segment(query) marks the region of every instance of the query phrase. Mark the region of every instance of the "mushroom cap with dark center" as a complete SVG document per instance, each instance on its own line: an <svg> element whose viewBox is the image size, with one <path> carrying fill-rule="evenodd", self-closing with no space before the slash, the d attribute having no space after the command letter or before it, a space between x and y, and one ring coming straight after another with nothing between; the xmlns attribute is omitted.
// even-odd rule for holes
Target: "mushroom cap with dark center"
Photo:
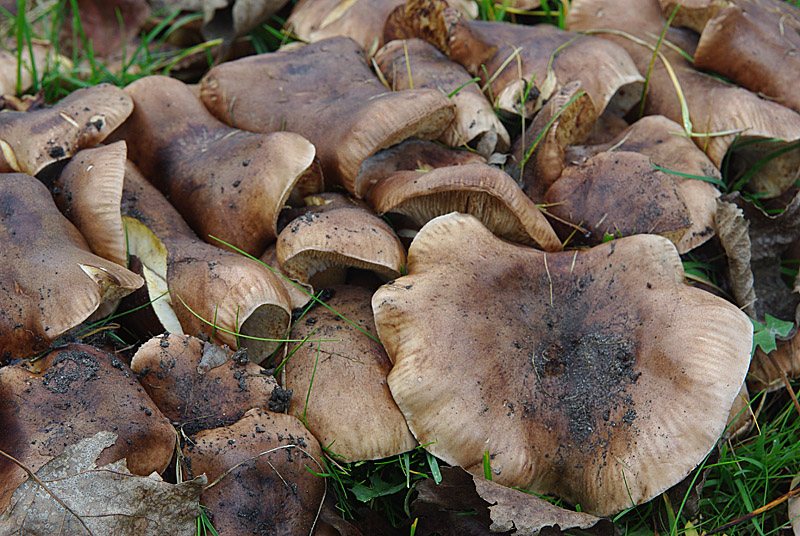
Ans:
<svg viewBox="0 0 800 536"><path fill-rule="evenodd" d="M272 132L281 130L300 133L315 145L328 185L340 184L351 193L359 197L367 192L355 189L354 181L361 163L372 154L410 138L437 139L454 117L453 104L439 91L427 89L392 92L383 85L371 69L364 50L350 38L335 37L293 49L264 54L222 64L211 69L201 82L201 98L213 114L230 125L256 132Z"/></svg>
<svg viewBox="0 0 800 536"><path fill-rule="evenodd" d="M143 390L132 371L118 358L102 350L82 344L71 344L56 349L40 360L26 365L11 365L0 369L0 449L14 456L34 472L53 457L61 453L65 446L105 430L114 432L117 436L115 444L102 452L98 465L103 465L127 457L127 465L132 473L145 476L153 472L163 472L172 458L176 437L174 428ZM19 467L3 457L0 461L0 513L4 510L13 491L28 475Z"/></svg>
<svg viewBox="0 0 800 536"><path fill-rule="evenodd" d="M142 285L142 278L124 268L91 253L86 242L79 232L58 210L45 186L33 177L21 174L0 174L0 298L0 362L13 357L28 358L46 349L55 338L87 319L103 303L119 299Z"/></svg>
<svg viewBox="0 0 800 536"><path fill-rule="evenodd" d="M546 494L555 494L603 517L652 498L683 479L717 443L747 371L753 334L749 319L732 304L684 282L681 260L670 241L650 234L615 240L586 251L547 253L499 240L472 217L453 213L430 221L419 233L409 250L409 274L381 287L372 298L378 334L395 364L387 380L393 395L417 440L436 456L475 473L482 473L484 453L488 451L494 481Z"/></svg>
<svg viewBox="0 0 800 536"><path fill-rule="evenodd" d="M0 112L0 172L21 172L34 175L50 164L70 157L80 149L92 146L102 141L129 116L134 104L124 91L107 83L76 90L52 107L29 112Z"/></svg>

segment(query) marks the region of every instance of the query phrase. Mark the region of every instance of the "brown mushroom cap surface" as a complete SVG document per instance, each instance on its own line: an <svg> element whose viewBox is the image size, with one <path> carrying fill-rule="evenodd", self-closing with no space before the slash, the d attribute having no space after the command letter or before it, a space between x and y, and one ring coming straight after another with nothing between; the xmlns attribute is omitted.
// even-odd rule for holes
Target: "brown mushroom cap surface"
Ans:
<svg viewBox="0 0 800 536"><path fill-rule="evenodd" d="M133 107L132 101L124 91L107 83L76 90L53 107L29 112L0 111L0 172L19 172L34 175L51 163L68 158L80 149L94 145L102 141L130 115Z"/></svg>
<svg viewBox="0 0 800 536"><path fill-rule="evenodd" d="M117 441L100 456L98 466L127 457L127 465L132 473L145 476L153 472L163 472L172 458L176 437L174 429L142 389L131 370L118 358L99 349L80 344L71 344L55 350L42 359L28 366L14 365L0 368L0 449L18 459L34 472L50 459L63 451L64 447L104 430L114 431ZM0 461L0 513L4 510L13 490L28 477L23 470L3 457Z"/></svg>
<svg viewBox="0 0 800 536"><path fill-rule="evenodd" d="M580 165L566 168L559 179L544 194L544 201L549 204L548 211L563 219L580 225L592 234L586 238L591 245L602 241L606 235L619 236L648 233L663 235L674 243L678 243L691 225L687 208L673 180L666 173L653 169L647 156L638 153L623 151L599 153Z"/></svg>
<svg viewBox="0 0 800 536"><path fill-rule="evenodd" d="M156 405L169 420L187 435L193 435L202 430L231 424L241 418L246 411L254 407L269 408L271 397L277 386L276 380L248 358L245 352L234 353L229 349L190 336L174 334L165 334L153 338L143 344L133 357L131 368L139 377L144 388Z"/></svg>
<svg viewBox="0 0 800 536"><path fill-rule="evenodd" d="M405 250L388 224L365 208L353 205L318 211L311 210L290 222L279 235L277 243L277 259L285 275L304 283L308 283L317 288L344 283L347 268L369 269L377 274L385 281L399 276L406 261Z"/></svg>
<svg viewBox="0 0 800 536"><path fill-rule="evenodd" d="M547 251L561 250L561 242L543 214L523 192L510 176L501 170L484 164L469 164L467 165L438 168L424 173L412 171L398 172L385 179L371 190L368 199L378 214L399 213L405 215L420 227L437 216L455 211L470 214L482 221L492 232L509 240L529 245L535 245Z"/></svg>
<svg viewBox="0 0 800 536"><path fill-rule="evenodd" d="M267 135L250 133L228 127L213 117L184 83L161 75L139 79L126 88L135 103L134 112L114 137L125 139L128 144L129 158L142 170L143 174L165 194L196 233L207 242L210 234L254 255L259 255L277 235L277 217L296 183L313 162L315 150L309 141L294 133L278 132Z"/></svg>
<svg viewBox="0 0 800 536"><path fill-rule="evenodd" d="M55 338L87 319L102 303L119 299L142 285L142 278L124 268L92 254L80 233L58 210L45 186L33 177L21 174L0 174L0 264L0 362L14 357L27 358L46 349Z"/></svg>
<svg viewBox="0 0 800 536"><path fill-rule="evenodd" d="M331 298L326 302L337 314L326 308L317 307L308 312L292 330L292 339L325 339L325 342L306 342L286 361L284 387L292 390L291 414L302 415L316 438L330 450L348 461L356 461L389 457L413 449L417 444L391 395L385 378L392 366L382 346L359 330L375 335L371 302L372 292L363 288L351 286L334 286Z"/></svg>
<svg viewBox="0 0 800 536"><path fill-rule="evenodd" d="M396 144L408 138L437 139L453 118L453 104L441 92L427 89L390 92L379 80L370 67L364 50L350 38L335 37L290 50L254 56L216 66L201 81L201 97L209 110L223 121L236 127L256 132L271 132L281 130L300 133L316 146L327 184L339 184L359 198L367 192L356 189L354 182L360 165L365 159L379 150Z"/></svg>
<svg viewBox="0 0 800 536"><path fill-rule="evenodd" d="M201 495L201 503L212 511L215 529L221 534L247 534L263 532L277 536L293 536L312 533L325 491L325 479L310 472L322 472L322 454L318 443L296 417L252 408L242 419L227 427L203 431L185 445L184 454L192 475L206 474L210 484L222 476L218 483L207 487Z"/></svg>
<svg viewBox="0 0 800 536"><path fill-rule="evenodd" d="M449 96L455 105L455 118L439 139L448 146L456 147L476 141L479 153L487 157L496 151L505 152L511 147L509 134L478 85L470 81L474 78L461 66L450 60L431 44L421 39L410 39L406 40L396 40L386 44L376 53L375 60L392 89L427 88L436 89Z"/></svg>
<svg viewBox="0 0 800 536"><path fill-rule="evenodd" d="M409 251L409 274L381 287L372 298L377 331L395 365L387 379L393 395L417 440L435 455L475 473L482 473L484 452L489 451L494 480L502 484L557 495L596 515L609 515L652 498L684 478L713 447L725 427L729 411L746 375L753 336L749 319L731 303L684 283L682 264L671 242L648 234L616 240L585 251L546 253L499 240L470 215L451 214L431 220L418 234Z"/></svg>

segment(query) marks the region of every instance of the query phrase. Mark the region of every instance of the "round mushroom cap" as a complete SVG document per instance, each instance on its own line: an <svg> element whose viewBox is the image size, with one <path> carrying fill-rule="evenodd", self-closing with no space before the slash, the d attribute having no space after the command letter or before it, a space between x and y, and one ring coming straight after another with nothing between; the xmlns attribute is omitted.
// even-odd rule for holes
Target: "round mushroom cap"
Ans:
<svg viewBox="0 0 800 536"><path fill-rule="evenodd" d="M132 371L118 358L102 350L82 344L70 344L53 351L37 362L0 367L0 449L16 458L34 472L69 445L102 431L112 431L118 436L114 445L104 450L98 461L98 467L127 457L127 467L132 473L145 476L154 472L163 473L173 456L176 437L174 428L143 390ZM4 510L13 491L28 475L19 467L3 457L0 461L0 513Z"/></svg>
<svg viewBox="0 0 800 536"><path fill-rule="evenodd" d="M0 172L19 172L34 175L51 163L68 158L80 149L92 146L102 141L129 116L134 104L124 91L107 83L95 86L76 90L52 107L29 112L3 112L0 116Z"/></svg>
<svg viewBox="0 0 800 536"><path fill-rule="evenodd" d="M220 534L237 534L266 533L276 536L293 536L312 533L325 492L325 479L314 474L322 471L320 446L297 418L286 414L274 413L255 408L231 426L199 432L182 450L192 475L207 474L209 483L201 495L201 502L213 512L214 526Z"/></svg>
<svg viewBox="0 0 800 536"><path fill-rule="evenodd" d="M482 473L484 453L488 451L495 482L559 496L600 517L651 499L682 479L709 453L724 430L729 411L748 371L753 329L747 316L731 303L685 283L681 261L672 244L660 236L642 235L616 240L585 251L547 253L499 240L473 217L454 213L431 220L418 234L409 250L409 274L379 288L372 301L378 333L395 364L388 378L390 389L417 440L436 456L475 473Z"/></svg>
<svg viewBox="0 0 800 536"><path fill-rule="evenodd" d="M292 330L292 339L310 339L292 353L284 367L285 373L284 387L292 391L291 414L303 415L309 429L319 441L331 451L349 461L356 461L389 457L413 449L417 444L394 401L386 383L386 376L391 368L391 363L378 339L367 336L375 333L371 302L372 292L364 288L351 286L336 286L331 288L332 296L325 302L331 309L316 307L305 314ZM313 342L319 338L326 342Z"/></svg>

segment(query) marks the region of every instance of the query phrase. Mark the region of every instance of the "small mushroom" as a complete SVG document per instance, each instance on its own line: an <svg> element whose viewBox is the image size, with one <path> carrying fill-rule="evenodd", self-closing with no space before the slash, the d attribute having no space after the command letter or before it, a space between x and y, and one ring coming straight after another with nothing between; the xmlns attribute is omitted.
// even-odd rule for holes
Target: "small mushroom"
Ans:
<svg viewBox="0 0 800 536"><path fill-rule="evenodd" d="M201 495L200 502L212 512L216 530L221 534L251 534L266 533L277 536L293 536L303 534L312 534L325 492L325 479L315 474L323 470L321 464L322 454L318 443L295 417L254 408L249 411L237 422L229 426L200 432L182 449L191 475L196 476L206 473L209 483Z"/></svg>
<svg viewBox="0 0 800 536"><path fill-rule="evenodd" d="M108 84L101 84L96 86L77 90L52 107L29 112L16 112L6 111L0 114L0 173L20 172L35 175L49 164L68 158L80 149L94 145L102 141L130 115L134 104L124 91Z"/></svg>
<svg viewBox="0 0 800 536"><path fill-rule="evenodd" d="M418 441L437 457L482 475L487 451L494 481L544 494L554 494L600 517L651 499L683 479L710 452L725 428L729 411L743 384L750 358L752 335L750 320L733 304L685 283L680 257L669 240L649 234L619 239L585 251L547 253L502 241L469 215L449 214L430 221L419 233L409 249L409 274L379 288L372 300L378 334L395 365L387 378L394 398Z"/></svg>
<svg viewBox="0 0 800 536"><path fill-rule="evenodd" d="M445 167L425 172L406 171L393 174L381 182L370 191L368 200L378 214L397 213L404 215L420 227L435 217L455 211L473 215L497 235L509 240L529 245L535 245L547 251L556 251L562 249L560 240L542 213L511 178L502 170L483 164L467 164L469 165Z"/></svg>
<svg viewBox="0 0 800 536"><path fill-rule="evenodd" d="M146 476L154 472L163 472L172 458L176 437L174 429L142 389L131 370L117 357L97 348L80 344L70 344L53 351L39 361L0 367L0 430L0 450L15 457L34 472L69 445L102 431L112 431L117 435L116 443L102 452L97 465L103 465L127 457L127 467L134 474ZM4 457L0 461L0 513L5 509L14 489L28 477L25 471Z"/></svg>
<svg viewBox="0 0 800 536"><path fill-rule="evenodd" d="M495 152L507 152L510 146L510 138L508 133L479 87L473 82L470 74L461 66L451 61L431 44L421 39L408 39L389 42L376 53L375 60L392 89L399 90L414 88L426 88L437 89L450 97L455 106L455 118L439 139L448 146L455 147L472 143L483 157L488 157Z"/></svg>
<svg viewBox="0 0 800 536"><path fill-rule="evenodd" d="M318 289L345 282L347 268L371 270L384 280L394 279L400 275L406 260L404 248L388 224L363 207L353 204L341 206L333 203L330 207L321 206L318 210L309 210L303 215L291 221L280 234L277 241L277 258L282 270L286 275L303 283L308 283Z"/></svg>
<svg viewBox="0 0 800 536"><path fill-rule="evenodd" d="M58 210L45 186L33 177L21 174L0 174L0 256L0 363L12 358L28 358L48 348L52 341L85 320L105 302L117 300L141 286L143 282L139 276L116 264L92 254L80 233Z"/></svg>
<svg viewBox="0 0 800 536"><path fill-rule="evenodd" d="M294 133L278 132L267 135L250 133L228 127L210 115L188 87L180 81L162 76L153 76L140 79L126 88L135 103L134 112L114 137L127 140L130 159L141 169L142 173L166 195L196 233L209 242L209 235L217 237L253 255L260 255L277 234L277 217L292 190L312 164L316 151L309 141Z"/></svg>
<svg viewBox="0 0 800 536"><path fill-rule="evenodd" d="M331 451L349 461L356 461L389 457L411 450L417 445L390 393L386 381L386 376L391 368L391 363L377 338L369 338L375 333L371 302L372 292L363 288L351 286L333 286L331 298L325 302L333 311L319 307L312 309L293 328L292 339L323 339L327 342L307 342L299 346L286 361L284 386L292 391L290 413L301 416L314 436Z"/></svg>
<svg viewBox="0 0 800 536"><path fill-rule="evenodd" d="M371 70L364 50L350 38L336 37L289 50L254 56L216 66L201 81L201 98L213 114L228 124L255 132L271 132L282 130L298 133L308 138L316 147L328 187L338 184L360 198L367 192L356 188L355 181L360 166L372 154L410 138L437 139L453 118L453 103L437 90L421 89L390 92Z"/></svg>

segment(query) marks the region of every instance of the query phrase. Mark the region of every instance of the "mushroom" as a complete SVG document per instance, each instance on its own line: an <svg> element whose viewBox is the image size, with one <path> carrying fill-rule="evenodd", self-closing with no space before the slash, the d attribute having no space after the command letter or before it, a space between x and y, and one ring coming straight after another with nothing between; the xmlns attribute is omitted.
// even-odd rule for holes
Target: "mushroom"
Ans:
<svg viewBox="0 0 800 536"><path fill-rule="evenodd" d="M201 81L201 98L213 114L230 125L256 132L271 132L281 130L302 134L316 146L328 186L339 184L358 198L367 192L357 188L354 181L361 165L372 154L410 138L437 139L453 118L453 103L439 91L424 89L392 92L382 85L370 68L365 51L350 38L335 37L290 50L254 56L216 66Z"/></svg>
<svg viewBox="0 0 800 536"><path fill-rule="evenodd" d="M354 204L344 205L332 204L328 206L321 206L316 210L309 210L303 215L291 221L280 234L277 241L277 259L283 272L289 277L317 288L322 288L345 282L347 268L371 270L384 280L394 279L400 275L406 260L404 248L388 224L363 207Z"/></svg>
<svg viewBox="0 0 800 536"><path fill-rule="evenodd" d="M497 235L516 242L537 246L548 251L561 250L561 242L542 213L505 172L484 164L467 164L469 165L445 167L426 172L406 171L393 174L371 189L368 200L378 214L397 213L404 215L420 227L437 216L454 211L472 214Z"/></svg>
<svg viewBox="0 0 800 536"><path fill-rule="evenodd" d="M314 338L327 341L298 343L285 364L283 385L292 391L290 412L301 417L315 437L332 452L348 461L356 461L389 457L413 449L417 444L394 401L386 384L386 376L391 368L391 363L382 346L374 336L375 331L371 305L372 291L353 286L333 286L332 295L326 302L330 309L317 307L306 313L294 327L291 334L294 339Z"/></svg>
<svg viewBox="0 0 800 536"><path fill-rule="evenodd" d="M17 112L5 111L0 114L0 173L20 172L35 175L50 164L68 158L80 149L94 145L102 141L130 115L133 105L131 99L120 89L108 84L102 84L77 90L50 108L27 112Z"/></svg>
<svg viewBox="0 0 800 536"><path fill-rule="evenodd" d="M28 358L48 348L51 342L92 315L102 303L119 299L142 285L142 278L122 267L92 254L80 233L58 210L45 186L33 177L21 174L0 174L0 254L0 363L15 358Z"/></svg>
<svg viewBox="0 0 800 536"><path fill-rule="evenodd" d="M208 241L210 234L253 255L260 255L277 234L277 217L294 187L312 164L316 151L309 141L294 133L278 132L268 135L255 134L231 128L221 123L208 113L189 88L180 81L162 76L152 76L140 79L126 88L136 106L134 112L114 137L127 140L130 159L139 167L144 175L163 192L200 237Z"/></svg>
<svg viewBox="0 0 800 536"><path fill-rule="evenodd" d="M105 430L113 431L117 437L116 442L101 454L98 466L127 457L127 467L134 474L146 476L153 472L163 472L172 458L176 437L174 429L142 389L131 370L118 358L102 350L82 344L70 344L53 351L40 360L0 368L0 430L0 450L16 458L34 473L53 457L61 453L66 446ZM4 457L0 461L0 513L5 509L14 489L28 477L25 471Z"/></svg>
<svg viewBox="0 0 800 536"><path fill-rule="evenodd" d="M455 118L439 139L445 144L452 147L473 143L481 156L488 157L496 151L507 152L510 146L510 136L478 86L472 82L472 77L463 67L451 61L431 44L421 39L393 40L382 47L375 55L375 60L392 89L399 90L414 88L426 88L437 89L450 97L455 106Z"/></svg>
<svg viewBox="0 0 800 536"><path fill-rule="evenodd" d="M733 148L729 168L732 176L737 178L752 169L753 173L748 185L751 190L772 197L779 195L795 181L800 163L800 148L794 145L800 138L800 114L776 103L760 98L751 92L696 71L679 50L691 56L696 46L696 36L688 30L668 27L665 36L666 45L661 47L650 75L644 110L646 115L663 115L682 125L682 135L689 136L709 157L716 167L720 168L726 153ZM657 40L667 22L656 0L576 0L567 15L567 26L570 30L590 32L618 43L628 51L642 74L649 71Z"/></svg>
<svg viewBox="0 0 800 536"><path fill-rule="evenodd" d="M673 180L665 173L653 168L648 157L638 153L623 151L599 153L580 165L566 168L560 177L545 193L544 200L548 205L548 211L561 219L577 224L589 232L584 236L575 236L578 241L585 239L589 244L598 244L607 236L626 236L643 233L662 235L677 245L691 225L690 215L685 203ZM572 234L574 227L563 229L564 234Z"/></svg>
<svg viewBox="0 0 800 536"><path fill-rule="evenodd" d="M469 21L442 0L408 0L405 5L397 8L387 20L384 36L386 40L420 37L432 43L450 58L465 67L470 74L481 78L481 83L493 105L511 116L531 117L553 93L568 82L580 80L599 113L609 106L619 115L624 115L638 100L643 79L628 55L619 46L610 46L599 38L582 36L545 24L532 26L482 21Z"/></svg>
<svg viewBox="0 0 800 536"><path fill-rule="evenodd" d="M191 475L196 476L206 473L209 483L201 495L200 502L212 511L215 529L221 534L236 534L267 533L277 536L293 536L301 534L312 534L325 492L325 479L314 474L322 471L321 460L322 454L318 443L295 417L254 408L249 411L237 422L229 426L200 432L182 450Z"/></svg>
<svg viewBox="0 0 800 536"><path fill-rule="evenodd" d="M494 482L546 494L555 494L597 516L606 516L651 499L681 480L709 453L724 430L728 414L744 380L750 357L753 330L747 317L731 303L685 283L680 259L669 240L649 234L615 240L585 251L547 253L499 240L471 216L453 213L431 220L419 233L409 249L409 274L379 288L372 300L377 332L395 366L388 376L390 390L417 440L436 456L473 473L482 473L487 452Z"/></svg>
<svg viewBox="0 0 800 536"><path fill-rule="evenodd" d="M275 379L262 368L249 360L246 351L233 352L228 348L185 335L165 334L148 340L138 349L131 362L131 368L138 376L147 393L166 417L186 435L192 436L203 430L232 424L243 416L246 411L254 407L267 408L271 406L274 411L285 409L283 403L279 403L282 395Z"/></svg>

